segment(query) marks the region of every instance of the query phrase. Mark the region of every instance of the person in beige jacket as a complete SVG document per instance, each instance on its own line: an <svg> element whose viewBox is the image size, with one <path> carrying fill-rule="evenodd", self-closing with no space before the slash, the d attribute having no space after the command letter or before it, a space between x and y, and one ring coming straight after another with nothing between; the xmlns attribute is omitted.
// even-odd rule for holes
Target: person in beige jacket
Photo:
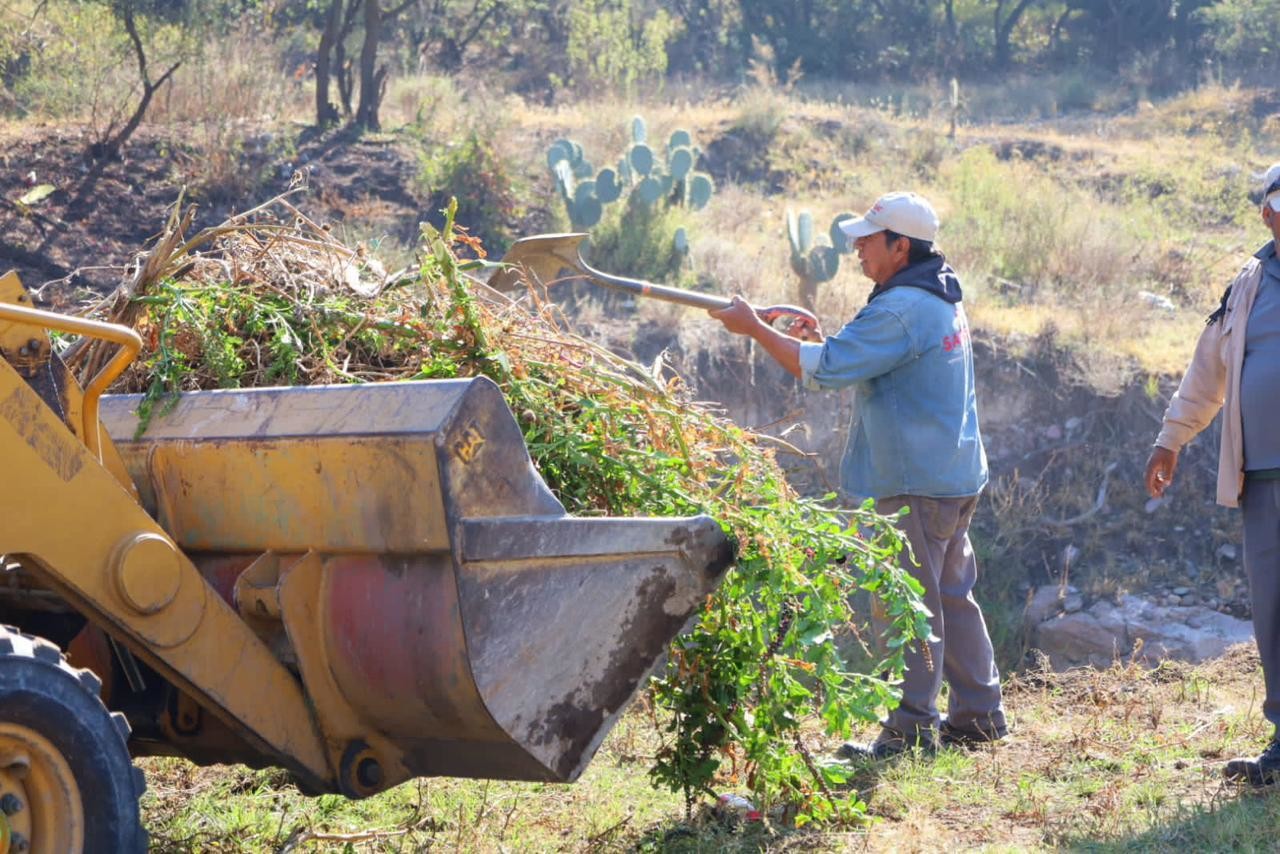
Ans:
<svg viewBox="0 0 1280 854"><path fill-rule="evenodd" d="M1225 768L1226 777L1259 786L1280 783L1280 425L1280 292L1280 258L1275 250L1280 239L1280 166L1278 162L1265 173L1261 217L1274 238L1250 258L1224 293L1220 306L1211 314L1177 392L1170 401L1145 472L1146 489L1154 497L1161 497L1173 481L1180 450L1223 410L1216 495L1219 505L1242 508L1244 565L1249 579L1254 629L1263 668L1265 688L1263 714L1278 731L1259 757L1229 760Z"/></svg>

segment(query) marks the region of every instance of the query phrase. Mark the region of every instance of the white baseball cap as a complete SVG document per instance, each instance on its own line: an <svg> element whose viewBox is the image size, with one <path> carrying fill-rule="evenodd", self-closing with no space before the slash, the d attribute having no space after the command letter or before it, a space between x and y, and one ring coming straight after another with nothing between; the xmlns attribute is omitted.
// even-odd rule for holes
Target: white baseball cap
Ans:
<svg viewBox="0 0 1280 854"><path fill-rule="evenodd" d="M933 242L939 227L939 217L926 199L912 192L890 192L880 197L863 216L841 221L838 225L842 232L852 240L887 230L912 238Z"/></svg>
<svg viewBox="0 0 1280 854"><path fill-rule="evenodd" d="M1268 168L1263 176L1263 198L1262 203L1265 205L1269 203L1273 211L1280 212L1280 163L1275 163Z"/></svg>

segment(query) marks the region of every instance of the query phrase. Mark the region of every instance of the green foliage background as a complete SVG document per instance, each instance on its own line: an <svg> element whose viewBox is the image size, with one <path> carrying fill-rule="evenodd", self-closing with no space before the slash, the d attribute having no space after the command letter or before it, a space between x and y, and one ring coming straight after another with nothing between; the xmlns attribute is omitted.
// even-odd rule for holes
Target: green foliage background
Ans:
<svg viewBox="0 0 1280 854"><path fill-rule="evenodd" d="M763 54L779 79L790 71L813 78L918 85L954 76L976 80L1013 71L1062 75L1054 99L1064 109L1088 107L1101 79L1123 82L1145 97L1189 87L1213 77L1244 75L1263 80L1277 71L1277 0L1024 0L919 0L890 4L869 0L582 0L516 0L512 2L439 0L430 4L393 6L380 39L379 58L394 74L465 71L472 79L541 99L617 94L629 98L691 77L714 84L741 84ZM169 57L184 57L188 64L214 60L214 43L228 34L260 36L259 71L306 90L328 0L157 3L141 0L98 4L67 0L17 0L0 12L10 26L0 29L0 112L68 115L102 110L108 90L119 99L135 81L131 48L118 19L125 7L138 16L154 69ZM342 48L348 58L357 56L364 35L357 7ZM85 68L85 75L62 73L69 67Z"/></svg>

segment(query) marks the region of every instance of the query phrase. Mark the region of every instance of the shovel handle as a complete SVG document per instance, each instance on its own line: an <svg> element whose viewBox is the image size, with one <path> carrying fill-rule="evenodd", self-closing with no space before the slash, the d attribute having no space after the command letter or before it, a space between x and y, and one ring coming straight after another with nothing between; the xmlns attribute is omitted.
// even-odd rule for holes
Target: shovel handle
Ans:
<svg viewBox="0 0 1280 854"><path fill-rule="evenodd" d="M729 307L733 302L726 298L657 284L601 272L588 265L578 253L576 267L591 280L611 288L636 295L711 310L717 310ZM814 314L800 307L788 305L777 305L754 309L765 323L772 325L779 319L791 318L787 331L795 337L805 339L815 330L819 328L819 322ZM799 333L789 331L797 328Z"/></svg>
<svg viewBox="0 0 1280 854"><path fill-rule="evenodd" d="M646 281L610 274L597 270L586 263L579 253L576 266L578 270L597 283L613 289L643 297L652 298L689 306L713 310L728 307L732 301L722 297L657 284Z"/></svg>

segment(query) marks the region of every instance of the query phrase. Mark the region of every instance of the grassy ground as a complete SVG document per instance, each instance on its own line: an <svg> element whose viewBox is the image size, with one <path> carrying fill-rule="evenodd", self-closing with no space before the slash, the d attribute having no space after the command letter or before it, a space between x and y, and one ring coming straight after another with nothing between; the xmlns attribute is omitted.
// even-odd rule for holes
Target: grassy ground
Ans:
<svg viewBox="0 0 1280 854"><path fill-rule="evenodd" d="M1223 782L1220 767L1229 756L1256 752L1269 733L1259 713L1261 676L1254 650L1242 646L1220 660L1197 667L1169 663L1153 671L1118 663L1107 671L1029 672L1006 681L1006 701L1014 733L1005 742L986 748L862 766L855 778L857 790L870 806L870 825L826 832L798 831L778 821L745 824L718 816L700 804L687 822L682 797L649 788L645 774L657 739L650 718L640 706L624 717L580 782L569 786L453 780L420 780L357 804L335 796L303 799L277 773L230 768L199 769L181 760L145 760L149 789L142 806L157 851L221 851L552 851L619 850L724 851L1141 850L1273 850L1280 798Z"/></svg>

